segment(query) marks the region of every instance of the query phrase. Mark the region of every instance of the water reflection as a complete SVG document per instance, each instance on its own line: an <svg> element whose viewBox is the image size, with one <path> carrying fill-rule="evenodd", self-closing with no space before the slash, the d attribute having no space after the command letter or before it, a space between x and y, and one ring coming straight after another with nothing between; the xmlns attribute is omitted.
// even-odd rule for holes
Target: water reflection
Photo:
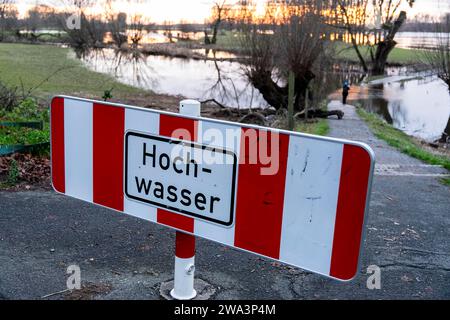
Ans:
<svg viewBox="0 0 450 320"><path fill-rule="evenodd" d="M112 75L122 82L137 87L164 94L177 95L202 100L214 99L227 106L239 108L263 108L268 106L260 93L247 81L241 64L237 62L213 60L194 60L142 55L138 50L122 51L111 49L102 49L83 54L82 60L91 70ZM358 102L369 111L379 114L390 123L408 134L432 141L439 139L446 129L450 114L450 98L447 88L443 82L437 78L409 72L403 68L391 68L387 70L388 77L358 86L354 84L361 82L361 74L351 65L328 66L313 82L314 104L335 91L329 98L341 100L340 88L344 79L350 80L353 85L348 99L350 104Z"/></svg>
<svg viewBox="0 0 450 320"><path fill-rule="evenodd" d="M416 74L408 76L393 76L367 84L359 86L353 86L349 98L349 103L359 103L367 110L381 115L384 119L395 127L410 135L418 137L429 141L433 141L440 138L442 134L446 129L450 114L450 97L446 85L439 79L435 77L425 76ZM339 99L339 92L337 92L330 97L333 99Z"/></svg>
<svg viewBox="0 0 450 320"><path fill-rule="evenodd" d="M395 40L398 48L412 49L417 48L427 48L432 49L438 47L442 39L447 39L449 35L444 33L426 32L399 32L396 36Z"/></svg>
<svg viewBox="0 0 450 320"><path fill-rule="evenodd" d="M203 36L203 32L195 31L185 31L177 29L172 30L140 30L142 37L139 42L139 43L143 45L148 44L165 43L169 43L176 42L180 40L186 41L193 40L200 40ZM113 44L114 42L113 36L111 32L105 32L103 43L108 44ZM132 35L136 32L128 28L123 34L127 37L129 45L132 43Z"/></svg>
<svg viewBox="0 0 450 320"><path fill-rule="evenodd" d="M226 51L211 49L205 48L207 49L193 49L192 52L201 54L202 55L210 59L234 59L238 57L236 55Z"/></svg>
<svg viewBox="0 0 450 320"><path fill-rule="evenodd" d="M112 49L103 49L90 52L81 57L86 66L94 71L112 75L122 82L130 85L160 93L183 96L200 100L214 99L227 106L239 108L265 108L267 104L260 93L249 84L243 73L242 67L238 62L207 60L192 60L159 56L145 56L127 51L119 51Z"/></svg>

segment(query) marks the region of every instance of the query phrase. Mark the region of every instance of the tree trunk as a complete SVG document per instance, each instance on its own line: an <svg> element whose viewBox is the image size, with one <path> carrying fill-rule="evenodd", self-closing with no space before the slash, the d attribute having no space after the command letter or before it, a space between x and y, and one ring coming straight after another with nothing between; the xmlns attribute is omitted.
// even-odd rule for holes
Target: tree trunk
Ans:
<svg viewBox="0 0 450 320"><path fill-rule="evenodd" d="M263 97L266 102L277 110L283 108L287 108L288 100L288 92L287 87L280 87L271 77L271 72L252 72L249 77L254 87L259 90Z"/></svg>
<svg viewBox="0 0 450 320"><path fill-rule="evenodd" d="M366 62L359 49L359 47L354 36L350 30L352 40L352 44L355 51L363 69L365 73L368 73L369 70L367 66Z"/></svg>
<svg viewBox="0 0 450 320"><path fill-rule="evenodd" d="M249 78L254 87L259 90L266 102L277 110L283 108L287 109L288 105L288 85L281 87L272 79L270 72L262 72L254 71L250 74ZM296 112L303 110L306 95L306 91L311 80L315 78L315 76L310 70L301 75L297 74L295 76L294 109Z"/></svg>
<svg viewBox="0 0 450 320"><path fill-rule="evenodd" d="M397 43L393 40L389 41L383 41L378 44L372 68L372 74L375 75L383 75L385 71L385 67L387 62L388 57L390 53L395 47Z"/></svg>
<svg viewBox="0 0 450 320"><path fill-rule="evenodd" d="M407 16L405 11L401 11L398 18L390 28L387 35L383 41L379 42L373 62L372 69L372 75L380 75L384 74L386 64L388 57L391 52L395 47L397 43L394 39L397 33L406 20Z"/></svg>
<svg viewBox="0 0 450 320"><path fill-rule="evenodd" d="M442 134L441 139L440 137L439 142L444 143L450 143L450 117L447 124L447 125L443 133Z"/></svg>
<svg viewBox="0 0 450 320"><path fill-rule="evenodd" d="M204 34L205 36L204 41L205 45L207 45L211 44L211 40L210 40L207 32L205 29Z"/></svg>
<svg viewBox="0 0 450 320"><path fill-rule="evenodd" d="M216 44L217 40L217 37L219 26L221 22L222 21L218 19L214 25L213 28L213 35L211 40L211 44Z"/></svg>

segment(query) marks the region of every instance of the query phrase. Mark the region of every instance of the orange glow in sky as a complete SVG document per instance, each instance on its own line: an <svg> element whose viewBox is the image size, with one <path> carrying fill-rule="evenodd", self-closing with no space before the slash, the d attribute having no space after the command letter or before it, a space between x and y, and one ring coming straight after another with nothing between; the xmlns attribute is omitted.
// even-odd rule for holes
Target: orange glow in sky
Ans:
<svg viewBox="0 0 450 320"><path fill-rule="evenodd" d="M129 1L125 0L116 0L114 4L114 9L121 12L125 12L130 15L139 14L153 22L160 23L166 21L177 22L181 21L202 23L210 16L212 7L215 1L213 0L133 0ZM425 14L436 15L445 12L450 12L450 0L416 0L414 7L410 10L406 5L406 8L410 17L420 13ZM24 17L29 8L37 3L40 4L45 4L61 8L70 3L70 0L16 0L16 4L21 17ZM104 13L104 0L95 1L95 3L91 10L92 13L99 14ZM262 15L264 12L266 0L253 0L256 4L256 13ZM228 3L232 4L237 2L237 0L227 0Z"/></svg>

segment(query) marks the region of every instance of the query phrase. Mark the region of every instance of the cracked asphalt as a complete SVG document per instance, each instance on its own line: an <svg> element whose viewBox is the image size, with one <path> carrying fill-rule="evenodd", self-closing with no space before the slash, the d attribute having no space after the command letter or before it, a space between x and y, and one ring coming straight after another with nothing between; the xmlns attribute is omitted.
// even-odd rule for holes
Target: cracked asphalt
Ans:
<svg viewBox="0 0 450 320"><path fill-rule="evenodd" d="M331 136L353 139L368 143L375 150L378 164L389 166L390 171L375 176L367 224L366 237L359 276L352 282L339 282L201 239L197 240L196 277L213 285L217 289L212 299L450 299L450 188L439 183L438 175L447 173L441 168L424 166L421 162L401 154L373 136L368 128L357 116L352 107L333 102L331 107L343 109L346 114L344 120L330 120ZM160 283L173 279L174 249L174 231L157 225L50 192L0 192L0 299L39 299L50 294L46 299L162 299L159 293ZM76 297L69 293L58 293L66 288L66 268L72 264L80 265L84 290ZM368 277L367 269L371 264L381 267L381 289L369 290L366 285ZM409 174L398 175L389 173L403 170L407 165Z"/></svg>

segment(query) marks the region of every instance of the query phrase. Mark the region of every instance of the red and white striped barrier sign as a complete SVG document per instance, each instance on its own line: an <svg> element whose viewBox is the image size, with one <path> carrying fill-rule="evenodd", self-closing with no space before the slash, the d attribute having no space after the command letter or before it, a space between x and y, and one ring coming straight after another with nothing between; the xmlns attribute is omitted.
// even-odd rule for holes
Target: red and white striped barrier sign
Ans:
<svg viewBox="0 0 450 320"><path fill-rule="evenodd" d="M350 280L356 275L363 236L364 217L367 210L374 165L373 151L365 144L209 119L183 116L154 110L67 97L55 97L51 105L51 153L53 186L57 192L227 245L267 257L339 280Z"/></svg>

